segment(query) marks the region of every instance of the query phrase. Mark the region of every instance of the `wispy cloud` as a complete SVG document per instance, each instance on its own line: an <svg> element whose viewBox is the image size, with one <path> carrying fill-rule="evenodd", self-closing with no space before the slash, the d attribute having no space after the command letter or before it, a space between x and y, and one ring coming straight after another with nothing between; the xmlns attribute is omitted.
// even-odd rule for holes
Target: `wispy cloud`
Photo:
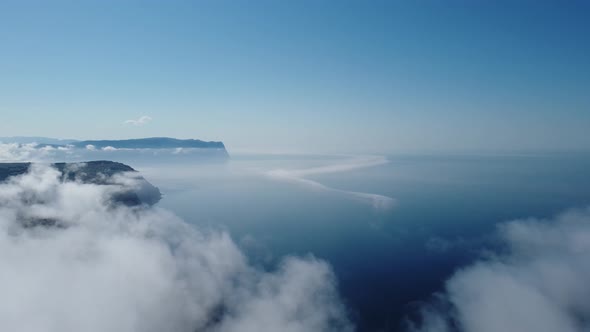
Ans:
<svg viewBox="0 0 590 332"><path fill-rule="evenodd" d="M5 144L0 142L0 162L32 161L42 161L50 159L62 159L72 153L72 146L62 146L56 147L39 145L35 143L22 144L16 143L11 143Z"/></svg>
<svg viewBox="0 0 590 332"><path fill-rule="evenodd" d="M132 125L137 126L142 126L150 122L153 119L149 116L144 116L146 115L142 116L137 119L132 119L124 121L124 124Z"/></svg>
<svg viewBox="0 0 590 332"><path fill-rule="evenodd" d="M372 167L388 163L387 158L380 156L369 156L367 157L353 157L339 163L330 165L310 168L298 169L277 169L267 172L268 176L274 179L306 186L311 189L336 193L352 199L367 203L379 210L388 210L395 206L395 200L387 196L377 194L343 190L329 187L318 182L307 178L307 176L351 171L357 169Z"/></svg>
<svg viewBox="0 0 590 332"><path fill-rule="evenodd" d="M567 212L551 220L520 220L503 224L499 229L499 236L508 251L480 261L459 271L447 281L445 292L437 295L436 300L422 307L421 320L408 323L408 330L426 332L463 331L494 332L503 331L576 332L587 331L590 327L590 289L588 283L590 273L590 209Z"/></svg>

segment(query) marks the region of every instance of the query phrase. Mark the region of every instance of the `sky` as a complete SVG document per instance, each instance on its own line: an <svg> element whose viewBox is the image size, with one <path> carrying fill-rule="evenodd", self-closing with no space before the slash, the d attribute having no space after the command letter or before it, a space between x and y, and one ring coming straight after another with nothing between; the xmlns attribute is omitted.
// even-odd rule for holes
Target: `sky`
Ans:
<svg viewBox="0 0 590 332"><path fill-rule="evenodd" d="M22 1L0 0L0 136L42 136L83 139L127 138L161 136L223 141L230 151L364 153L387 153L399 151L473 151L590 150L590 3L585 1L310 1Z"/></svg>

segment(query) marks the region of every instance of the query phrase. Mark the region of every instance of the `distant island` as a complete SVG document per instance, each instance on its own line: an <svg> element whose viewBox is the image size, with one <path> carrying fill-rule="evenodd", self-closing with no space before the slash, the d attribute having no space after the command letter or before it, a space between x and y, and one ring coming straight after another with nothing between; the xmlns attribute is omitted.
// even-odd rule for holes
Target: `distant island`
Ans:
<svg viewBox="0 0 590 332"><path fill-rule="evenodd" d="M204 141L196 139L179 139L167 137L156 137L132 139L114 140L83 140L59 139L44 137L22 137L0 137L0 142L7 143L17 143L21 144L36 143L41 145L58 146L73 146L79 148L85 148L90 145L96 148L103 148L110 147L120 149L163 149L186 148L202 148L225 149L224 143L217 141Z"/></svg>
<svg viewBox="0 0 590 332"><path fill-rule="evenodd" d="M211 141L208 142L196 139L179 139L164 137L153 137L151 138L130 139L120 140L89 140L73 142L70 145L83 148L91 145L97 148L102 148L111 147L119 149L142 149L146 148L155 149L186 148L206 148L225 149L223 142Z"/></svg>
<svg viewBox="0 0 590 332"><path fill-rule="evenodd" d="M156 137L116 140L112 139L106 140L82 140L60 139L44 137L0 137L0 143L8 144L29 145L42 151L42 155L46 160L59 161L106 160L118 161L129 164L163 162L225 162L230 158L223 142L217 141L206 141L195 139L181 139L166 137Z"/></svg>

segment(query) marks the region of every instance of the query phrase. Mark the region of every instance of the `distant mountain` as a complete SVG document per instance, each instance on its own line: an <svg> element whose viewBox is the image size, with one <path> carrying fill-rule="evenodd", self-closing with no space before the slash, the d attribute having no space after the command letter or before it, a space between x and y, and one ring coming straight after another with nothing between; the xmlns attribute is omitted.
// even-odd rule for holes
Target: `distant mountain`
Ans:
<svg viewBox="0 0 590 332"><path fill-rule="evenodd" d="M178 139L166 137L157 137L119 140L85 140L81 141L56 139L43 137L5 137L0 139L0 143L16 143L20 144L37 143L36 147L39 151L39 159L55 161L110 160L134 165L151 163L208 162L224 162L229 160L229 155L223 143L214 141L210 142L196 139ZM18 160L23 158L14 158Z"/></svg>
<svg viewBox="0 0 590 332"><path fill-rule="evenodd" d="M86 140L60 139L45 137L14 136L16 137L0 137L0 142L5 143L16 143L23 144L36 143L45 146L51 146L55 147L69 145L80 148L86 148L89 144L98 149L109 147L120 149L163 149L186 148L204 148L225 149L224 143L217 141L204 141L196 139L179 139L167 137L157 137L133 139L113 140Z"/></svg>
<svg viewBox="0 0 590 332"><path fill-rule="evenodd" d="M102 148L111 147L119 149L159 149L182 148L208 148L225 149L224 143L220 142L210 141L210 142L193 139L179 139L164 137L154 137L152 138L129 139L123 140L89 140L73 142L70 144L76 147L84 148L89 145L91 145L97 148Z"/></svg>

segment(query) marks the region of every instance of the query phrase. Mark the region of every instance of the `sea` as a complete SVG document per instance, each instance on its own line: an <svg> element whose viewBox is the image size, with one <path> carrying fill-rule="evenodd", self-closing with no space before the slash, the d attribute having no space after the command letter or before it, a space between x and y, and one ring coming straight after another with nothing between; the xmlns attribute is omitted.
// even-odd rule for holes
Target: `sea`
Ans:
<svg viewBox="0 0 590 332"><path fill-rule="evenodd" d="M287 256L312 256L328 262L334 271L338 289L358 331L399 331L422 304L444 289L445 282L457 269L485 256L486 252L502 249L495 235L498 224L519 219L548 219L569 209L584 207L590 203L590 153L563 153L477 154L400 154L380 156L332 155L288 155L234 154L225 162L182 163L156 162L134 165L149 181L160 188L164 196L158 207L170 210L198 228L228 231L243 250L252 264L273 271Z"/></svg>

